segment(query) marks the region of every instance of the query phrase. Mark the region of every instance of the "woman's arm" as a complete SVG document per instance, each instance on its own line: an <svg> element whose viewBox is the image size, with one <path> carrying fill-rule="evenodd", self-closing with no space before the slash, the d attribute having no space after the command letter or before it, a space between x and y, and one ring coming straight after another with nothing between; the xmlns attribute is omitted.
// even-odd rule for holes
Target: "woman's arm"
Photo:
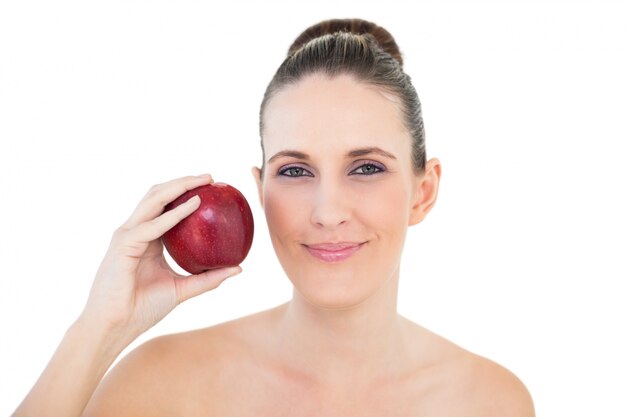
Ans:
<svg viewBox="0 0 626 417"><path fill-rule="evenodd" d="M190 298L215 288L227 278L240 272L239 267L217 269L187 277L179 275L169 267L163 255L163 247L159 237L199 207L199 199L193 199L163 214L164 206L186 191L211 182L210 176L195 177L185 177L152 187L126 222L114 233L108 250L97 272L85 307L80 316L67 331L62 341L39 379L12 416L17 417L33 416L64 417L81 416L85 407L104 374L119 354L134 340L164 317L180 303Z"/></svg>
<svg viewBox="0 0 626 417"><path fill-rule="evenodd" d="M129 343L113 331L108 331L95 323L90 324L86 320L78 319L67 331L63 339L40 377L18 409L14 413L14 417L25 416L80 416L95 389L109 367L120 353Z"/></svg>

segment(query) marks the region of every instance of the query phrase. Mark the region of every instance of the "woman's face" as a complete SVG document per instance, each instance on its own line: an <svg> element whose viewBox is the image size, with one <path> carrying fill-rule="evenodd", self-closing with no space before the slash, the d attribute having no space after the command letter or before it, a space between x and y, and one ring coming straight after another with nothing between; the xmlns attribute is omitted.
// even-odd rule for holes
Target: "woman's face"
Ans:
<svg viewBox="0 0 626 417"><path fill-rule="evenodd" d="M408 226L420 221L435 201L439 174L438 162L428 161L437 169L427 169L424 175L415 175L411 160L411 138L403 123L399 105L394 97L382 93L373 86L360 83L347 74L331 78L315 74L279 91L267 105L264 116L264 146L266 159L263 179L256 170L260 193L272 242L280 262L299 294L315 305L326 308L346 308L364 301L392 279L397 279L401 254Z"/></svg>

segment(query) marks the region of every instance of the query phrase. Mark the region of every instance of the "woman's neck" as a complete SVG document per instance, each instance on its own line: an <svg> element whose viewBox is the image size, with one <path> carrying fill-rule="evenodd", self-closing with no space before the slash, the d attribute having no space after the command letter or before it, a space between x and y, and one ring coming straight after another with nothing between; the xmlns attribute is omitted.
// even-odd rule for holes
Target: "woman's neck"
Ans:
<svg viewBox="0 0 626 417"><path fill-rule="evenodd" d="M397 314L398 272L375 293L357 305L348 308L336 309L321 308L311 304L295 290L293 299L285 305L277 329L277 342L281 346L277 349L283 355L281 359L288 368L316 381L322 381L326 386L353 384L357 381L370 381L385 377L398 370L398 366L406 356L406 320Z"/></svg>

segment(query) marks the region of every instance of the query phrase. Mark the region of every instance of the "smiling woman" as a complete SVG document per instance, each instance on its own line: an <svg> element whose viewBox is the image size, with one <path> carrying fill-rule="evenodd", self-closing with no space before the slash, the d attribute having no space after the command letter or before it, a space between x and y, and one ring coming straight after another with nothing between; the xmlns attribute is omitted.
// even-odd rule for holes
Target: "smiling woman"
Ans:
<svg viewBox="0 0 626 417"><path fill-rule="evenodd" d="M423 175L415 175L412 165L410 135L400 119L397 104L381 94L377 90L347 74L330 77L324 74L315 73L302 78L298 83L276 93L265 110L263 140L265 152L269 157L263 176L258 171L258 182L274 248L283 267L296 288L295 297L302 296L315 305L327 307L349 307L357 305L376 293L386 282L396 280L407 227L420 221L435 201L439 174L438 160L431 160Z"/></svg>
<svg viewBox="0 0 626 417"><path fill-rule="evenodd" d="M260 127L263 163L253 170L275 253L294 287L291 301L269 310L201 330L160 337L146 343L129 354L100 382L111 362L132 340L166 315L178 302L212 289L240 269L220 269L188 277L177 276L164 262L156 224L172 226L198 208L196 203L178 206L173 214L161 214L163 206L187 190L212 181L209 177L187 177L157 186L149 192L128 221L114 233L111 246L99 270L83 314L69 330L57 353L15 415L158 416L367 415L422 416L426 415L501 416L534 416L532 401L524 385L507 369L456 345L399 315L396 310L401 259L408 227L423 221L436 202L441 172L440 161L426 158L420 103L408 75L403 72L400 52L389 32L371 22L355 19L324 21L306 30L296 41L268 87L261 106Z"/></svg>

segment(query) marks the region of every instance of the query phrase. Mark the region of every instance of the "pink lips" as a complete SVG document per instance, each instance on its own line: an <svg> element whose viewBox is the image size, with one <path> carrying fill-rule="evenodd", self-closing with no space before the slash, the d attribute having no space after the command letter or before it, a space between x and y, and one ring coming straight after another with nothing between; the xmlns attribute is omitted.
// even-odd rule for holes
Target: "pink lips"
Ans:
<svg viewBox="0 0 626 417"><path fill-rule="evenodd" d="M325 243L308 245L304 245L311 255L325 262L333 263L340 262L350 257L362 247L363 243L345 242L341 242L337 243Z"/></svg>

